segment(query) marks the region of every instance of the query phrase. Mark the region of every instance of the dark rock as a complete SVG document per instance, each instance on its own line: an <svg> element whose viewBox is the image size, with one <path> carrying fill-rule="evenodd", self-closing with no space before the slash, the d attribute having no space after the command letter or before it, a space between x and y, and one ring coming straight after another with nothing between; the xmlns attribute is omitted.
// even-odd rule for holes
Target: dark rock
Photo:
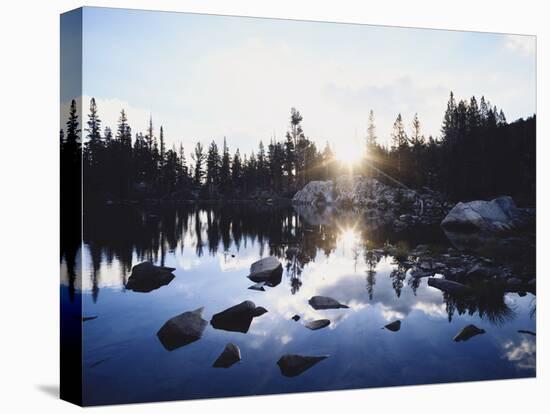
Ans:
<svg viewBox="0 0 550 414"><path fill-rule="evenodd" d="M283 270L282 265L278 259L272 256L270 257L264 258L252 264L250 270L250 275L247 277L254 282L263 282L268 286L272 287L276 286L281 283Z"/></svg>
<svg viewBox="0 0 550 414"><path fill-rule="evenodd" d="M249 287L248 289L259 291L265 291L265 287L264 289L265 283L263 282L259 282Z"/></svg>
<svg viewBox="0 0 550 414"><path fill-rule="evenodd" d="M519 330L516 332L523 334L531 335L532 336L536 336L536 333L532 331L526 330Z"/></svg>
<svg viewBox="0 0 550 414"><path fill-rule="evenodd" d="M330 320L326 319L318 319L320 320L315 320L307 323L303 326L311 330L318 330L330 325Z"/></svg>
<svg viewBox="0 0 550 414"><path fill-rule="evenodd" d="M215 314L210 322L215 329L238 332L247 333L250 327L253 318L260 316L267 312L266 308L256 306L252 301L244 301L244 302L229 308L219 313Z"/></svg>
<svg viewBox="0 0 550 414"><path fill-rule="evenodd" d="M175 277L172 273L175 269L175 268L156 266L149 262L142 262L132 268L132 272L125 286L126 289L138 292L148 292L157 289L170 283Z"/></svg>
<svg viewBox="0 0 550 414"><path fill-rule="evenodd" d="M389 323L383 327L393 332L395 332L399 331L401 326L401 322L400 320L396 320L396 321Z"/></svg>
<svg viewBox="0 0 550 414"><path fill-rule="evenodd" d="M294 315L291 319L297 322L298 321L299 321L301 317L298 315Z"/></svg>
<svg viewBox="0 0 550 414"><path fill-rule="evenodd" d="M239 347L232 343L226 345L224 350L216 360L213 365L213 367L227 368L231 366L237 362L241 360L241 353Z"/></svg>
<svg viewBox="0 0 550 414"><path fill-rule="evenodd" d="M470 324L465 327L458 332L453 339L455 342L466 341L475 336L480 334L484 334L485 330L479 328L472 324Z"/></svg>
<svg viewBox="0 0 550 414"><path fill-rule="evenodd" d="M98 316L83 316L82 318L82 322L84 322L94 320L98 318Z"/></svg>
<svg viewBox="0 0 550 414"><path fill-rule="evenodd" d="M208 323L207 321L202 318L202 313L205 308L200 308L193 311L185 312L168 320L157 333L158 338L166 349L171 351L200 339Z"/></svg>
<svg viewBox="0 0 550 414"><path fill-rule="evenodd" d="M444 292L456 295L463 295L471 293L471 288L467 286L457 282L444 279L440 278L428 278L428 285L436 288Z"/></svg>
<svg viewBox="0 0 550 414"><path fill-rule="evenodd" d="M277 363L280 369L282 374L287 377L294 377L299 375L327 357L328 356L305 356L289 354L285 354L279 359Z"/></svg>
<svg viewBox="0 0 550 414"><path fill-rule="evenodd" d="M314 309L319 310L328 309L332 309L349 308L349 306L340 303L334 299L329 297L319 296L315 296L310 298L308 302Z"/></svg>
<svg viewBox="0 0 550 414"><path fill-rule="evenodd" d="M466 278L470 280L475 280L487 278L493 275L495 273L491 269L485 266L479 264L475 264L466 274Z"/></svg>

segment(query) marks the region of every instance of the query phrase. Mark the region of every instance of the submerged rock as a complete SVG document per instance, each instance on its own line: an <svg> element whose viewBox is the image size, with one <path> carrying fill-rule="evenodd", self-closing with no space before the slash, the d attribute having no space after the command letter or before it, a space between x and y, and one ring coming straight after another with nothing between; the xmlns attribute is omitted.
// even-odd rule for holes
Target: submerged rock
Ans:
<svg viewBox="0 0 550 414"><path fill-rule="evenodd" d="M531 335L532 336L536 336L536 333L532 331L526 330L519 330L516 332L523 334Z"/></svg>
<svg viewBox="0 0 550 414"><path fill-rule="evenodd" d="M462 295L467 294L471 292L471 288L467 286L457 282L440 278L428 278L428 285L436 288L444 292L456 295Z"/></svg>
<svg viewBox="0 0 550 414"><path fill-rule="evenodd" d="M289 377L294 377L299 375L313 366L322 360L327 358L329 356L304 356L292 354L286 354L279 359L277 363L283 375Z"/></svg>
<svg viewBox="0 0 550 414"><path fill-rule="evenodd" d="M316 310L332 309L349 308L349 306L340 303L334 299L329 297L321 296L314 296L309 299L308 303Z"/></svg>
<svg viewBox="0 0 550 414"><path fill-rule="evenodd" d="M282 265L278 259L272 256L260 260L255 262L251 265L250 272L248 278L254 282L260 283L262 282L266 285L272 287L277 286L281 281L282 277L283 269Z"/></svg>
<svg viewBox="0 0 550 414"><path fill-rule="evenodd" d="M241 360L241 353L239 347L232 343L228 343L220 356L216 360L213 365L213 367L227 368L231 366L237 362Z"/></svg>
<svg viewBox="0 0 550 414"><path fill-rule="evenodd" d="M143 292L145 293L157 289L170 283L175 277L172 273L175 269L170 267L156 266L149 262L142 262L132 268L132 272L125 286L126 289L138 292Z"/></svg>
<svg viewBox="0 0 550 414"><path fill-rule="evenodd" d="M250 327L253 318L260 316L267 312L266 308L256 306L252 301L245 301L214 315L213 316L210 322L215 329L238 332L247 333Z"/></svg>
<svg viewBox="0 0 550 414"><path fill-rule="evenodd" d="M389 330L393 332L395 332L399 331L401 326L401 322L400 320L396 320L396 321L390 323L384 326L384 328Z"/></svg>
<svg viewBox="0 0 550 414"><path fill-rule="evenodd" d="M453 339L455 342L466 341L475 336L480 334L484 334L485 330L479 328L472 324L470 324L465 327L458 332Z"/></svg>
<svg viewBox="0 0 550 414"><path fill-rule="evenodd" d="M157 333L158 338L166 349L171 351L200 339L208 323L207 321L202 318L202 313L204 309L202 307L193 311L185 312L168 320Z"/></svg>
<svg viewBox="0 0 550 414"><path fill-rule="evenodd" d="M311 330L318 330L330 325L330 320L326 319L318 319L320 320L315 320L307 323L303 326Z"/></svg>
<svg viewBox="0 0 550 414"><path fill-rule="evenodd" d="M295 321L299 321L301 318L300 316L296 314L297 315L294 315L291 319Z"/></svg>

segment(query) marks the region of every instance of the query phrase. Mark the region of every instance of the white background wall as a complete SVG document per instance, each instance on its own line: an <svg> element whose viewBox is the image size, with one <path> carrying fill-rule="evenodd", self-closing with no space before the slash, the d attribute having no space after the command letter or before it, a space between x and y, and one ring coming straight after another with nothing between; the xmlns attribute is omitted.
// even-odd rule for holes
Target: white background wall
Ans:
<svg viewBox="0 0 550 414"><path fill-rule="evenodd" d="M32 1L5 0L0 11L0 189L0 308L0 407L4 413L29 412L75 412L77 408L57 399L58 362L58 109L59 13L83 5L109 6L286 18L534 34L538 34L538 222L539 250L537 319L538 323L538 379L378 389L186 402L134 405L103 408L103 412L137 413L162 412L194 412L254 413L309 412L373 413L402 411L407 413L522 412L547 412L550 392L547 321L549 300L545 292L550 285L545 267L548 250L548 215L544 215L549 198L548 185L544 179L549 176L548 89L550 33L545 2L528 0L516 1L422 1L394 0L390 1L222 0L129 0L80 2L67 0Z"/></svg>

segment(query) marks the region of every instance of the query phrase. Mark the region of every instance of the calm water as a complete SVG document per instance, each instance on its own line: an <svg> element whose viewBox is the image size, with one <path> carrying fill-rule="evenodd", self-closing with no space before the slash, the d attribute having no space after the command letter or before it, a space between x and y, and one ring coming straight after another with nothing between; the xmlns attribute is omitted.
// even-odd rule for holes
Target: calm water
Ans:
<svg viewBox="0 0 550 414"><path fill-rule="evenodd" d="M124 207L113 206L86 217L82 262L65 261L64 274L70 274L81 265L83 272L82 286L74 286L65 279L61 287L62 299L69 300L82 291L83 316L98 316L83 323L83 375L85 404L101 404L246 395L527 377L535 376L535 337L516 332L521 329L535 331L535 296L508 294L484 304L481 312L475 303L464 304L446 297L437 289L427 286L426 279L413 280L395 258L388 256L376 259L367 250L404 240L412 247L421 242L448 248L444 235L437 229L396 236L370 225L363 215L350 213L338 218L308 210L297 212L291 208L229 206L212 208ZM204 306L203 319L245 300L251 300L269 312L254 319L248 333L227 332L208 325L201 340L168 352L155 335L168 318ZM123 288L132 266L145 260L176 268L173 282L148 293L136 293ZM282 283L262 292L247 289L253 284L246 278L252 262L270 255L278 256L284 267ZM297 377L289 378L282 375L276 361L286 353L330 356ZM227 369L211 368L212 364L229 341L241 348L242 361ZM307 302L314 295L330 296L349 305L350 309L315 311ZM469 322L488 332L456 344L451 338ZM331 319L330 327L315 331L307 330L302 323L321 318ZM393 332L380 328L397 318L402 320L401 331ZM286 248L296 246L301 250L297 257L286 259ZM290 319L296 313L303 318L297 323Z"/></svg>

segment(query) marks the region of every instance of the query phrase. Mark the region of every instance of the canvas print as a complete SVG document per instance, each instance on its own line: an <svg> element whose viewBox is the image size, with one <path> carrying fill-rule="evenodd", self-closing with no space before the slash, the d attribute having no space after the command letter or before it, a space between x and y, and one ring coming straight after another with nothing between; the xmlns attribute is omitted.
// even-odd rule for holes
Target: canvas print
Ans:
<svg viewBox="0 0 550 414"><path fill-rule="evenodd" d="M536 182L536 41L535 36L85 7L61 15L61 97L60 120L61 203L61 395L80 406L536 377L536 268L535 264Z"/></svg>

